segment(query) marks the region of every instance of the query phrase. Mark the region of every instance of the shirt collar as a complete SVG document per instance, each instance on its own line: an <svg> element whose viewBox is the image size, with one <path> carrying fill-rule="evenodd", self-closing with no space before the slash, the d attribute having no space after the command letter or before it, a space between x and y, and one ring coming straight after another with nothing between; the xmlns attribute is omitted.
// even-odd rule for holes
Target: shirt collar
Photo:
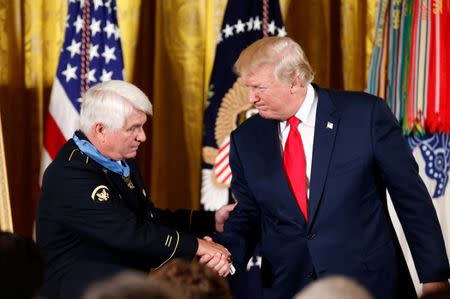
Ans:
<svg viewBox="0 0 450 299"><path fill-rule="evenodd" d="M316 98L314 87L310 84L308 84L307 88L307 92L304 100L298 111L295 114L296 117L301 120L301 122L307 125L308 126L314 127L315 123L315 116L313 112L314 103L317 101L317 96ZM282 132L286 129L287 125L287 121L281 121L280 124L280 131Z"/></svg>

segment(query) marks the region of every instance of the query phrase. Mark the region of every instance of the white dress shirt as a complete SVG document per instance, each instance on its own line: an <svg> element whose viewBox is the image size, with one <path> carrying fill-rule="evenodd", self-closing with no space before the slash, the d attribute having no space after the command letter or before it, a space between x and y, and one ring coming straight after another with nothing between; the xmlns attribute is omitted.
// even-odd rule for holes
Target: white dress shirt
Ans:
<svg viewBox="0 0 450 299"><path fill-rule="evenodd" d="M301 136L305 152L306 160L307 191L307 196L309 200L310 183L312 156L315 127L316 114L317 108L317 103L318 99L315 91L312 85L308 84L307 88L307 92L304 101L295 115L301 122L298 127L299 132ZM279 123L279 133L280 141L282 145L283 153L285 145L290 129L290 127L286 120Z"/></svg>

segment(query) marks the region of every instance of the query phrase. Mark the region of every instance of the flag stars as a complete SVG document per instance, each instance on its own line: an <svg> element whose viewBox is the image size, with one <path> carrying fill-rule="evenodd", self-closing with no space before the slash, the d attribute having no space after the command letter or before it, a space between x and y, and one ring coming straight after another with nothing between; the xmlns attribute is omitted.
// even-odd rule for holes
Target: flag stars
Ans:
<svg viewBox="0 0 450 299"><path fill-rule="evenodd" d="M282 28L278 28L278 36L283 37L287 35L287 33L284 26Z"/></svg>
<svg viewBox="0 0 450 299"><path fill-rule="evenodd" d="M103 0L95 0L93 1L94 5L94 10L99 10L97 9L101 6L103 6Z"/></svg>
<svg viewBox="0 0 450 299"><path fill-rule="evenodd" d="M226 24L224 28L220 31L216 40L216 43L219 44L228 38L242 33L253 31L262 31L262 22L259 17L260 16L255 16L248 19L248 21L244 22L240 19L237 20L236 24ZM270 35L286 36L287 35L285 27L279 28L276 25L273 19L268 25L268 31Z"/></svg>
<svg viewBox="0 0 450 299"><path fill-rule="evenodd" d="M65 70L61 72L66 78L66 83L70 81L72 79L77 79L76 73L77 69L77 66L73 66L73 68L70 63L68 63Z"/></svg>
<svg viewBox="0 0 450 299"><path fill-rule="evenodd" d="M108 10L109 15L110 14L112 10L111 9L111 0L106 1L104 4L104 8L105 6Z"/></svg>
<svg viewBox="0 0 450 299"><path fill-rule="evenodd" d="M234 26L236 30L236 33L245 32L245 23L244 23L239 19L237 23Z"/></svg>
<svg viewBox="0 0 450 299"><path fill-rule="evenodd" d="M272 35L276 34L275 33L276 28L275 24L276 23L272 20L269 25L268 28L269 33Z"/></svg>
<svg viewBox="0 0 450 299"><path fill-rule="evenodd" d="M103 28L104 32L106 32L108 38L110 38L112 34L116 33L115 32L115 28L114 24L108 21L107 20L107 25Z"/></svg>
<svg viewBox="0 0 450 299"><path fill-rule="evenodd" d="M78 15L76 21L72 24L74 25L76 29L76 33L79 33L80 29L81 30L83 26L83 21L80 15Z"/></svg>
<svg viewBox="0 0 450 299"><path fill-rule="evenodd" d="M97 82L96 77L95 79L95 75L96 69L91 69L93 70L90 70L88 74L88 78L89 82Z"/></svg>
<svg viewBox="0 0 450 299"><path fill-rule="evenodd" d="M108 72L104 69L102 69L102 74L100 78L100 81L104 82L109 81L112 79L112 75L113 73L112 71Z"/></svg>
<svg viewBox="0 0 450 299"><path fill-rule="evenodd" d="M120 31L118 26L115 26L115 29L114 34L115 40L118 40L120 36Z"/></svg>
<svg viewBox="0 0 450 299"><path fill-rule="evenodd" d="M247 28L247 30L248 32L252 30L253 26L253 18L250 18L249 21L246 22Z"/></svg>
<svg viewBox="0 0 450 299"><path fill-rule="evenodd" d="M228 24L226 24L225 28L222 30L225 35L225 38L227 38L231 36L233 36L233 27Z"/></svg>
<svg viewBox="0 0 450 299"><path fill-rule="evenodd" d="M90 59L91 62L94 58L99 57L100 57L99 52L98 54L98 49L99 45L98 44L96 45L92 45L92 43L89 51Z"/></svg>
<svg viewBox="0 0 450 299"><path fill-rule="evenodd" d="M71 45L66 48L70 53L70 57L73 58L75 54L81 55L81 42L76 42L75 39L72 39Z"/></svg>
<svg viewBox="0 0 450 299"><path fill-rule="evenodd" d="M254 20L253 25L253 29L254 31L261 30L261 20L260 22L258 15Z"/></svg>
<svg viewBox="0 0 450 299"><path fill-rule="evenodd" d="M92 37L94 37L97 33L101 31L100 25L101 21L102 20L96 20L94 17L93 20L90 26L91 34Z"/></svg>
<svg viewBox="0 0 450 299"><path fill-rule="evenodd" d="M110 61L111 60L116 60L116 57L114 53L115 49L115 47L109 48L106 44L105 47L104 51L101 56L105 59L107 65Z"/></svg>

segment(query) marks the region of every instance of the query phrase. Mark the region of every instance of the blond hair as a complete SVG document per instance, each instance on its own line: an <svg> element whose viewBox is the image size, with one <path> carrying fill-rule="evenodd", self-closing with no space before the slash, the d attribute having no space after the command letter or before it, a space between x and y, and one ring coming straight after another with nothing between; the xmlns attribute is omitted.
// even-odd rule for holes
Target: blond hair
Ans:
<svg viewBox="0 0 450 299"><path fill-rule="evenodd" d="M300 45L288 37L266 37L255 42L242 51L234 66L235 72L240 76L253 71L257 68L265 64L275 65L274 76L277 80L289 83L297 76L298 76L303 86L305 86L313 81L314 73Z"/></svg>

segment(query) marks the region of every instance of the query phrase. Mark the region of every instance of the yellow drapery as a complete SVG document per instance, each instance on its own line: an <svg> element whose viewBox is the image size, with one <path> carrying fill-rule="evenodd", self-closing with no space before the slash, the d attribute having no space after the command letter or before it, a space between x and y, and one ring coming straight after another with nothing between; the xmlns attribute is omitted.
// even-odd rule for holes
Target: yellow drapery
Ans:
<svg viewBox="0 0 450 299"><path fill-rule="evenodd" d="M149 95L155 107L155 116L146 132L152 140L141 147L138 159L153 199L160 207L197 207L199 203L200 175L200 165L204 101L214 57L215 37L221 25L226 0L118 0L118 14L127 79L135 83ZM60 0L0 0L0 103L13 218L16 231L30 235L34 210L29 204L38 197L38 179L44 117L48 104L50 91L57 65L59 52L63 37L67 3ZM365 88L365 77L371 46L373 21L375 17L376 0L304 0L279 0L288 33L303 46L316 72L316 82L323 86L361 90Z"/></svg>

